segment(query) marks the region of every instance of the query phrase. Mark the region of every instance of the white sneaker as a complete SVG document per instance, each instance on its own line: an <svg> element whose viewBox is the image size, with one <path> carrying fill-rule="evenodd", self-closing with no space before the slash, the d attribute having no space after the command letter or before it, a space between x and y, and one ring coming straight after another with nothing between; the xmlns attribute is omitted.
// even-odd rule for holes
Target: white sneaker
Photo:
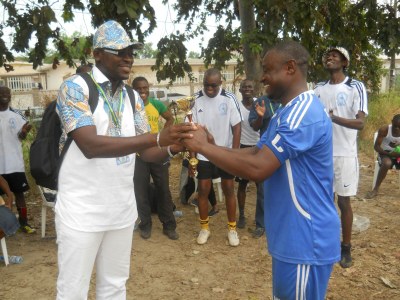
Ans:
<svg viewBox="0 0 400 300"><path fill-rule="evenodd" d="M229 230L228 233L228 237L229 245L234 247L238 246L240 242L239 239L238 235L236 230Z"/></svg>
<svg viewBox="0 0 400 300"><path fill-rule="evenodd" d="M210 235L211 234L209 230L203 229L202 229L199 234L197 238L197 242L199 245L203 245L203 244L207 243L207 241Z"/></svg>

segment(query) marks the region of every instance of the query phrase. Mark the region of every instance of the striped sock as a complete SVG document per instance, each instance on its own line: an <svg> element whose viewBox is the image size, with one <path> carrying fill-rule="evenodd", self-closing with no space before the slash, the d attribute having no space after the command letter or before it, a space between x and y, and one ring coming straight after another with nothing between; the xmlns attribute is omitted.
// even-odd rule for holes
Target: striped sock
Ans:
<svg viewBox="0 0 400 300"><path fill-rule="evenodd" d="M200 221L201 229L204 229L209 231L209 218L208 216L205 220L199 219Z"/></svg>

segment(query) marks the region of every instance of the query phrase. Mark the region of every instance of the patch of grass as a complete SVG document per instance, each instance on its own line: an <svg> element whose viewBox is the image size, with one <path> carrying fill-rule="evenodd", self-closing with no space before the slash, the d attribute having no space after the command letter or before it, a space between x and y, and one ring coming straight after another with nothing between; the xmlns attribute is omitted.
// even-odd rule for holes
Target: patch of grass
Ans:
<svg viewBox="0 0 400 300"><path fill-rule="evenodd" d="M364 129L359 133L359 150L369 156L373 157L373 136L376 131L381 127L385 125L390 124L392 119L394 115L400 113L400 92L391 92L393 93L388 93L374 96L370 96L368 106L368 110L369 112Z"/></svg>

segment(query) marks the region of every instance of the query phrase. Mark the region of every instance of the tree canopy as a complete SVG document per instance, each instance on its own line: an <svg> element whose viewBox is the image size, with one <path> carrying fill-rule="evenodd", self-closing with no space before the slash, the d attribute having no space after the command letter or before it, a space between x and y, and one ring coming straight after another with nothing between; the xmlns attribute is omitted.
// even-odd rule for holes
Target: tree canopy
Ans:
<svg viewBox="0 0 400 300"><path fill-rule="evenodd" d="M156 64L152 67L157 73L157 79L173 81L188 74L191 78L191 69L186 57L191 56L183 43L187 40L197 42L198 35L208 30L206 21L213 17L216 24L221 24L207 44L202 44L200 57L204 59L206 65L212 64L219 68L223 67L228 60L237 59L238 65L248 78L255 79L260 78L260 58L269 47L281 40L290 38L299 41L309 50L312 58L309 79L314 82L327 78L321 63L322 53L330 46L343 46L349 50L351 57L349 74L363 80L372 91L378 90L380 77L381 64L378 56L382 52L388 55L400 53L400 21L396 14L398 7L380 4L375 0L361 0L357 1L343 0L332 1L326 0L311 0L307 1L289 0L284 1L278 0L175 0L172 6L177 13L176 22L186 21L186 31L160 37L156 52L146 51L139 55L156 57ZM58 55L54 59L65 59L71 66L76 56L84 63L91 53L92 36L83 36L78 39L67 39L60 32L52 2L47 0L29 1L23 9L16 7L16 0L0 0L8 16L0 26L0 66L8 66L14 59L13 52L28 53L29 60L35 68L43 62L51 42L54 46ZM123 0L63 0L62 22L73 22L76 17L74 11L87 9L92 17L92 25L96 28L106 20L113 19L119 22L128 32L135 31L139 41L143 42L156 26L155 9L148 0L127 1ZM12 44L9 50L3 39L4 27L12 27L15 31ZM69 49L79 44L79 55L73 54ZM34 48L29 50L29 42L34 36L36 40ZM234 26L235 21L240 21L240 28ZM169 0L161 0L165 5Z"/></svg>

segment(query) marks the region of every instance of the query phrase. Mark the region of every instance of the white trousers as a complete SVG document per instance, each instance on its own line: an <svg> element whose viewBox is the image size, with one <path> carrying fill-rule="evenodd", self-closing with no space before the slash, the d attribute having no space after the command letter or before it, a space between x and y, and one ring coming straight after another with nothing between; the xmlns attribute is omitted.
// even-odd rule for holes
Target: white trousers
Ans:
<svg viewBox="0 0 400 300"><path fill-rule="evenodd" d="M89 285L94 264L96 268L96 299L101 300L105 299L110 300L126 300L126 282L129 276L130 264L130 257L132 246L132 238L134 225L122 229L100 232L83 232L72 229L61 222L56 215L56 226L58 250L58 263L59 273L57 283L57 300L83 300L87 299Z"/></svg>

